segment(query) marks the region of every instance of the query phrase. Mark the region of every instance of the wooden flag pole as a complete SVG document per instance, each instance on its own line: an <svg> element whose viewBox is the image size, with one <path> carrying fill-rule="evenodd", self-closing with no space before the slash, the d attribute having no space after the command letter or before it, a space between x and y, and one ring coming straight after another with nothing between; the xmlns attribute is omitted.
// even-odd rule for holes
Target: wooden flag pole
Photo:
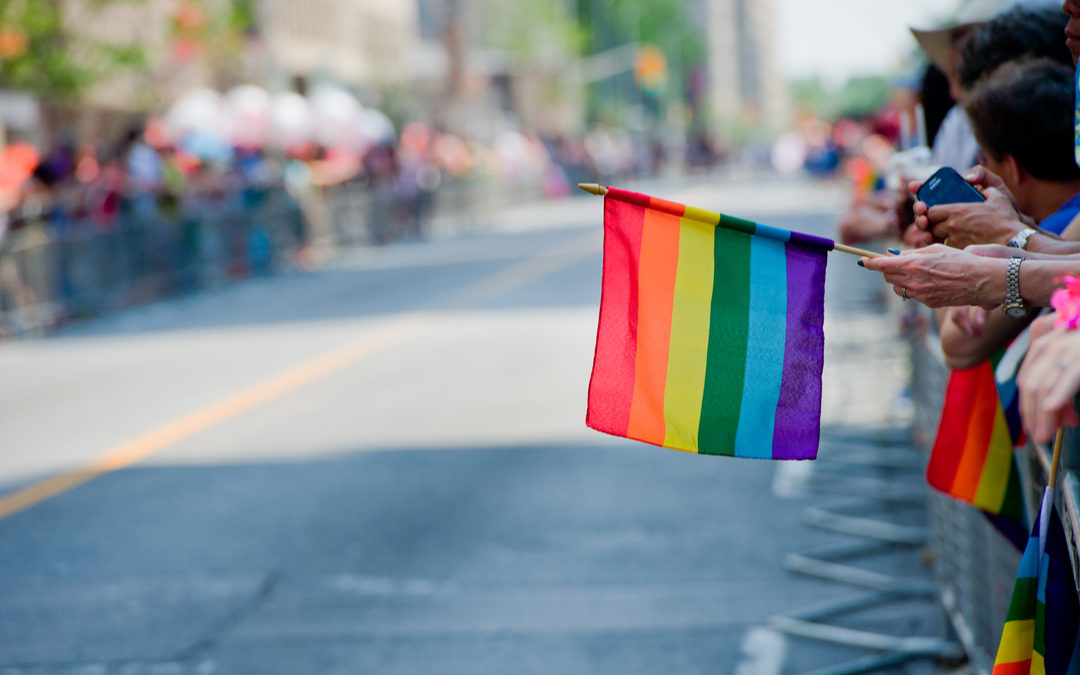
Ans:
<svg viewBox="0 0 1080 675"><path fill-rule="evenodd" d="M1060 427L1057 431L1055 438L1052 456L1050 462L1050 468L1047 486L1052 489L1055 487L1062 448L1063 441L1064 427Z"/></svg>
<svg viewBox="0 0 1080 675"><path fill-rule="evenodd" d="M862 257L876 258L877 257L884 257L885 254L870 251L838 243L834 243L834 249L840 251ZM597 196L605 196L609 190L605 187L595 183L579 183L578 186L581 190Z"/></svg>

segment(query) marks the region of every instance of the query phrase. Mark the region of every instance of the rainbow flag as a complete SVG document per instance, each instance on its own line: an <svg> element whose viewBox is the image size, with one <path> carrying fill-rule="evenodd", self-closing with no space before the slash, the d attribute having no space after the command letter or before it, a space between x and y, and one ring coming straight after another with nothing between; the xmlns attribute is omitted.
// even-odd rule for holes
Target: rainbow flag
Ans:
<svg viewBox="0 0 1080 675"><path fill-rule="evenodd" d="M1023 442L1023 432L1019 417L1016 372L1028 345L1026 332L1005 350L971 369L953 370L948 383L940 423L927 468L927 480L932 487L953 497L972 504L988 514L1001 516L1020 524L1026 523L1020 478L1013 448ZM1026 526L1021 525L1019 535L1021 548L1026 537ZM1000 520L991 519L1007 536L1011 535Z"/></svg>
<svg viewBox="0 0 1080 675"><path fill-rule="evenodd" d="M823 348L823 303L826 254L834 245L830 240L773 228L632 192L609 188L605 201L603 282L598 332L588 400L587 426L603 432L694 453L773 459L813 459L816 455L819 437Z"/></svg>
<svg viewBox="0 0 1080 675"><path fill-rule="evenodd" d="M1080 606L1073 577L1069 552L1060 520L1053 503L1053 488L1047 487L1044 492L1042 503L1021 561L993 669L993 675L1013 675L1033 673L1076 673L1080 662L1074 655L1077 643L1078 613Z"/></svg>

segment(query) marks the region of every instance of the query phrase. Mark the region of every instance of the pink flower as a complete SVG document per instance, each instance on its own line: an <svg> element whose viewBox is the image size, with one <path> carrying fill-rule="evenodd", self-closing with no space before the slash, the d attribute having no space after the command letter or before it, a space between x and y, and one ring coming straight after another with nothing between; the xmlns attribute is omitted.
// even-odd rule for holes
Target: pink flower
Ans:
<svg viewBox="0 0 1080 675"><path fill-rule="evenodd" d="M1075 330L1080 324L1080 280L1072 276L1066 276L1060 280L1064 286L1054 291L1050 299L1050 304L1056 311L1058 315L1054 325L1058 327L1064 327L1068 330Z"/></svg>

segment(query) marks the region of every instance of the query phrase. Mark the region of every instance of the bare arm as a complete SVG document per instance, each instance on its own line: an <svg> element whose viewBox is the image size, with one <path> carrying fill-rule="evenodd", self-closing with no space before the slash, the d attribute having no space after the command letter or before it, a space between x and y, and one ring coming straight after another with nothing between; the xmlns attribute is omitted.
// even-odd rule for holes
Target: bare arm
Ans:
<svg viewBox="0 0 1080 675"><path fill-rule="evenodd" d="M998 311L989 311L981 307L953 307L943 311L945 315L940 327L941 343L947 366L951 369L961 369L974 367L1007 345L1029 323L1031 319L1013 319Z"/></svg>
<svg viewBox="0 0 1080 675"><path fill-rule="evenodd" d="M931 307L978 305L992 307L1004 303L1006 288L1007 258L1022 254L1016 249L1000 246L971 247L962 251L939 245L905 252L897 256L862 259L865 268L882 272L886 282L894 285L894 292L916 299ZM1048 256L1024 253L1026 260L1020 268L1020 288L1023 299L1032 306L1040 307L1049 306L1049 297L1059 284L1060 278L1065 275L1080 276L1080 256Z"/></svg>

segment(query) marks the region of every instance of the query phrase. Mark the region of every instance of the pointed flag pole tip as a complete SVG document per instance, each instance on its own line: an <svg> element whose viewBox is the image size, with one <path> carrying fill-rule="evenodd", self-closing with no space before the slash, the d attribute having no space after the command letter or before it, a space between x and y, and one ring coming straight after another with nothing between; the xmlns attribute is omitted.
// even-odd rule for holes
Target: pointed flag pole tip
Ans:
<svg viewBox="0 0 1080 675"><path fill-rule="evenodd" d="M594 195L601 196L605 196L607 193L607 188L601 185L594 183L579 183L578 185L579 189Z"/></svg>

